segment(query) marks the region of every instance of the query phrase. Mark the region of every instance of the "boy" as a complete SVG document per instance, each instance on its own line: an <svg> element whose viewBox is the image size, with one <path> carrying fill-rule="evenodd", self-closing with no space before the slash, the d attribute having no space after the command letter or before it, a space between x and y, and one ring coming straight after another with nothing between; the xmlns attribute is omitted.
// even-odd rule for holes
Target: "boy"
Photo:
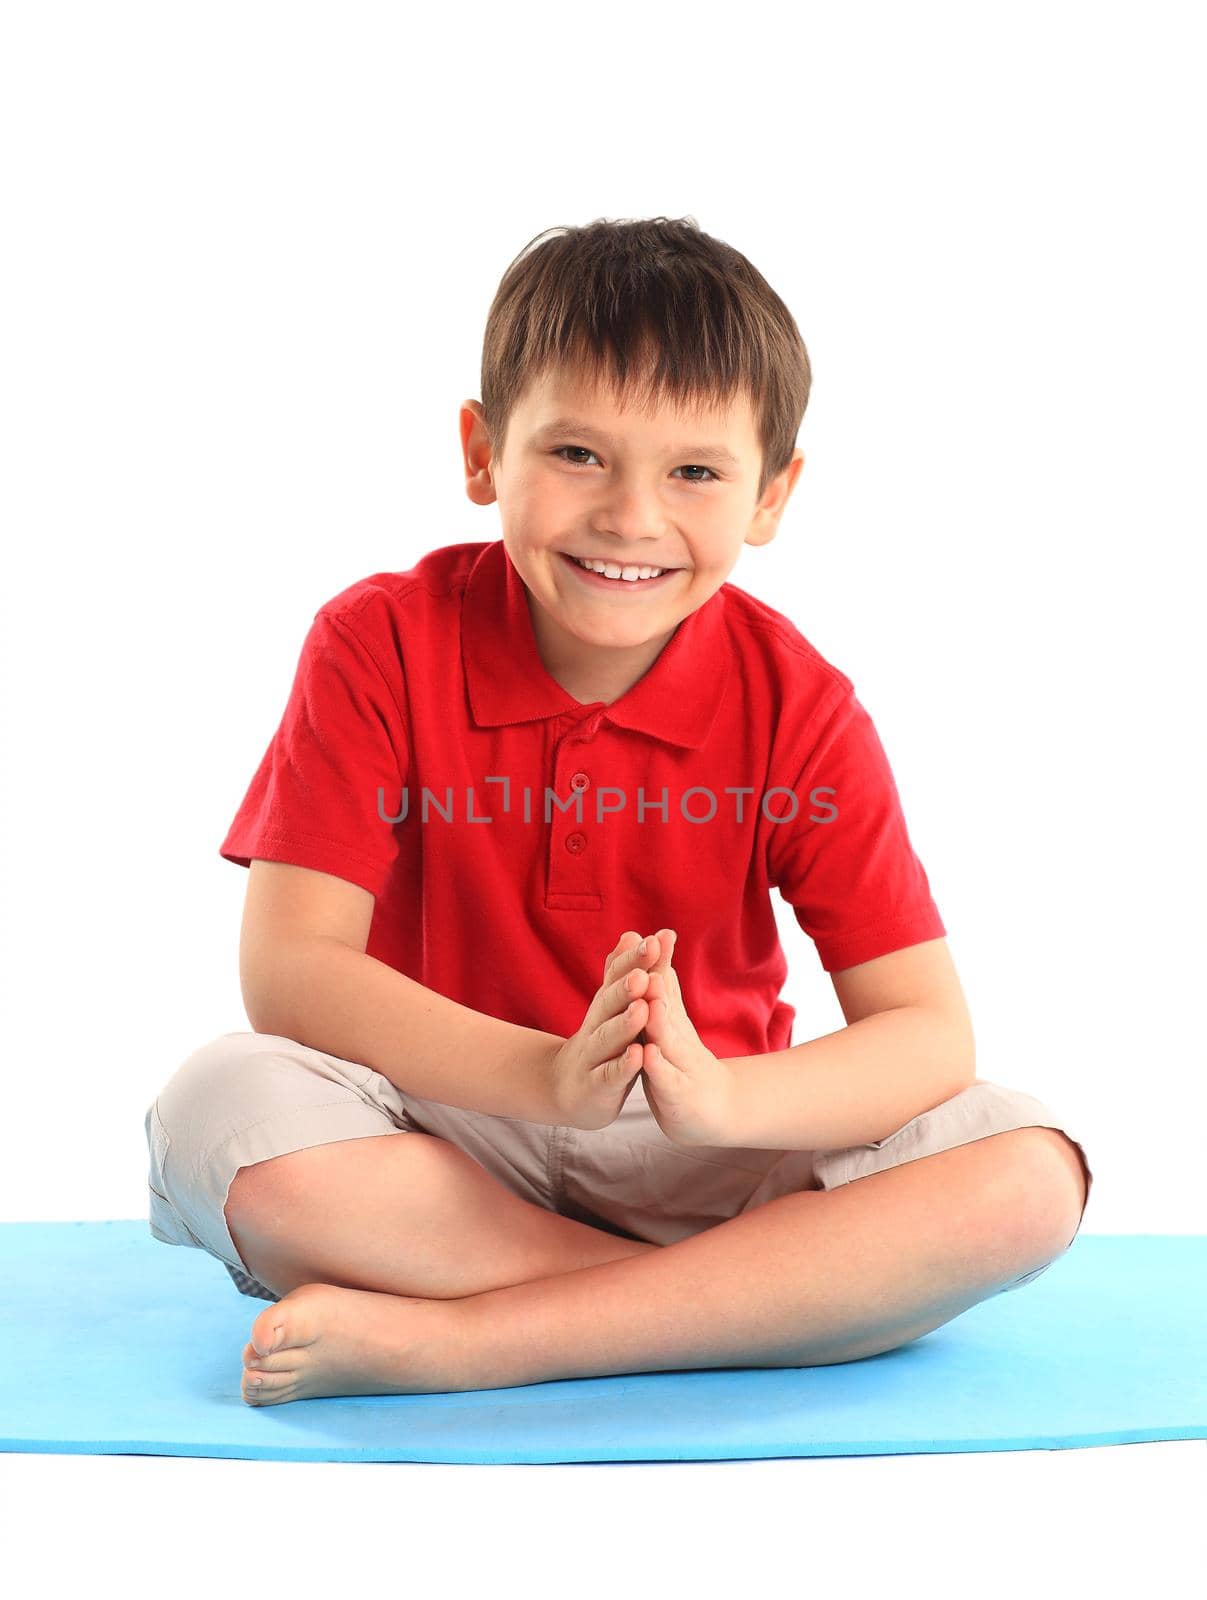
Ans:
<svg viewBox="0 0 1207 1600"><path fill-rule="evenodd" d="M886 757L852 685L778 612L726 581L743 547L770 541L804 464L795 440L809 394L809 360L792 315L749 261L684 218L558 229L526 248L507 270L487 319L480 401L461 407L460 434L470 500L499 506L503 539L435 549L407 571L375 573L322 606L311 624L285 714L220 850L250 870L239 961L250 1032L223 1035L186 1060L147 1111L154 1234L217 1254L243 1292L268 1299L243 1350L243 1399L257 1405L322 1395L442 1391L671 1368L830 1364L888 1350L1041 1273L1078 1232L1092 1178L1082 1150L1033 1096L976 1079L971 1024L924 870L912 849ZM847 1027L796 1046L769 890L787 898L832 978Z"/></svg>

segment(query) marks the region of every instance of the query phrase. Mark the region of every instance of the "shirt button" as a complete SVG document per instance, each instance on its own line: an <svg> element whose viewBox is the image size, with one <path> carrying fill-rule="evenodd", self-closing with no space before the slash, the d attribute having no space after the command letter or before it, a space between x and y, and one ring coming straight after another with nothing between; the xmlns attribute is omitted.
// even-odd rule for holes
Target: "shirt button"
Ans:
<svg viewBox="0 0 1207 1600"><path fill-rule="evenodd" d="M589 785L590 780L587 774L581 771L573 774L571 780L571 784L574 789L581 791L586 789Z"/></svg>
<svg viewBox="0 0 1207 1600"><path fill-rule="evenodd" d="M587 841L585 835L580 832L575 832L568 835L565 841L566 849L572 853L580 853L586 846Z"/></svg>

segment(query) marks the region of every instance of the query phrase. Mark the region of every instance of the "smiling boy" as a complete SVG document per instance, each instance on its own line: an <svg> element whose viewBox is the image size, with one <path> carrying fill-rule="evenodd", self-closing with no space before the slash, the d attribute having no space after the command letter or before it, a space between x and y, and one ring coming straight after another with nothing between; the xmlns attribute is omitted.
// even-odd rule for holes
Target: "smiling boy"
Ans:
<svg viewBox="0 0 1207 1600"><path fill-rule="evenodd" d="M682 621L709 601L732 571L744 544L769 543L804 463L800 449L755 506L763 453L750 400L742 396L697 417L665 405L658 410L622 412L607 390L561 368L535 379L508 419L508 434L515 442L502 459L492 450L480 403L468 402L460 418L471 498L483 505L497 500L503 513L505 550L528 591L534 635L547 672L583 703L618 700L652 667ZM625 569L660 568L657 578L605 576L584 572L573 558ZM599 501L603 481L609 485L606 511Z"/></svg>
<svg viewBox="0 0 1207 1600"><path fill-rule="evenodd" d="M852 685L782 614L727 581L743 548L772 540L805 461L795 442L812 375L788 308L744 257L682 218L554 231L523 251L506 273L488 318L480 399L462 405L460 434L469 498L499 508L501 540L435 549L408 571L373 574L320 607L306 640L285 714L221 847L250 872L239 960L251 1033L227 1033L187 1058L147 1110L153 1233L216 1254L244 1293L278 1301L255 1317L244 1353L243 1398L260 1405L319 1395L443 1391L664 1368L830 1364L891 1349L1042 1273L1079 1231L1092 1177L1080 1146L1032 1095L976 1078L971 1023L928 881L910 841L886 756ZM832 979L847 1026L794 1046L770 890L786 898Z"/></svg>

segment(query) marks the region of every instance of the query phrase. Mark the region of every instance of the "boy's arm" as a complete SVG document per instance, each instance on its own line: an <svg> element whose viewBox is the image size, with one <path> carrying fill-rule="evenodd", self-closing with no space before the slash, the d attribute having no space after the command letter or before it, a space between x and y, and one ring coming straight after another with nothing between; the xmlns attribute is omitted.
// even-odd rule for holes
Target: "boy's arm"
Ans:
<svg viewBox="0 0 1207 1600"><path fill-rule="evenodd" d="M970 1018L945 939L927 941L831 975L848 1024L841 1030L781 1051L727 1060L732 1079L732 1122L725 1143L738 1148L837 1149L881 1140L976 1081L975 1046Z"/></svg>
<svg viewBox="0 0 1207 1600"><path fill-rule="evenodd" d="M379 1072L404 1093L481 1112L552 1125L559 1121L551 1093L552 1057L564 1042L560 1036L500 1020L457 1003L365 953L374 900L368 892L342 879L305 868L257 859L251 863L240 948L240 974L247 1016L255 1032L278 1034Z"/></svg>

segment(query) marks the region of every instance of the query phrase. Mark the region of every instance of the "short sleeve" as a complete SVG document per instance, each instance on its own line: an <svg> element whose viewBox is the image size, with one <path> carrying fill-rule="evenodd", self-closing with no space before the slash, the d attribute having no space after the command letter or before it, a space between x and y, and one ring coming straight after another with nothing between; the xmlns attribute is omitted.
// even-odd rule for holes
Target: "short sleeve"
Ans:
<svg viewBox="0 0 1207 1600"><path fill-rule="evenodd" d="M397 666L397 688L387 679L388 663L382 663L346 621L326 610L318 612L304 641L285 712L218 852L225 859L246 867L254 857L300 865L345 878L379 897L399 851L393 823L385 819L398 815L409 764L407 733L401 703L402 664Z"/></svg>
<svg viewBox="0 0 1207 1600"><path fill-rule="evenodd" d="M824 970L831 973L946 934L922 865L912 847L893 774L872 720L849 686L815 738L793 789L798 809L777 795L773 809L787 819L771 826L768 847L769 876L816 947Z"/></svg>

